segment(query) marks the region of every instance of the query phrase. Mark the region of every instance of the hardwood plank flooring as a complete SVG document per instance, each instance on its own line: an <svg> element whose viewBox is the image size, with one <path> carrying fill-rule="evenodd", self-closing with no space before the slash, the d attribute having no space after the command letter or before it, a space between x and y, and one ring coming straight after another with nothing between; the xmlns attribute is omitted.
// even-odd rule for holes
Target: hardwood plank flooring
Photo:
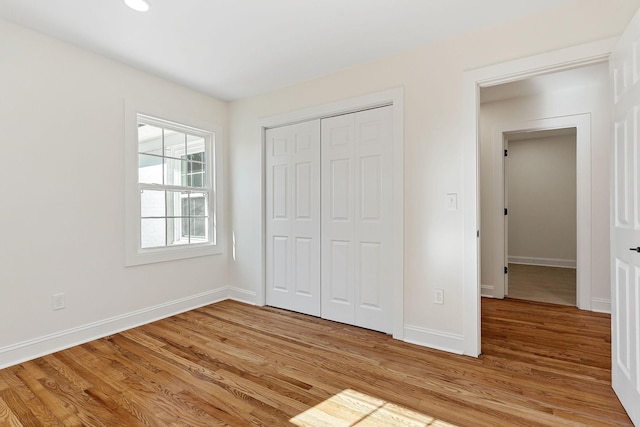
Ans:
<svg viewBox="0 0 640 427"><path fill-rule="evenodd" d="M521 299L540 302L545 302L572 306L576 307L576 269L527 265L509 263L509 285L508 294L509 298Z"/></svg>
<svg viewBox="0 0 640 427"><path fill-rule="evenodd" d="M509 300L483 300L483 356L478 359L454 355L398 341L379 333L272 308L259 308L228 300L1 370L0 375L0 426L16 426L344 426L632 426L610 387L610 316L579 311L575 308Z"/></svg>

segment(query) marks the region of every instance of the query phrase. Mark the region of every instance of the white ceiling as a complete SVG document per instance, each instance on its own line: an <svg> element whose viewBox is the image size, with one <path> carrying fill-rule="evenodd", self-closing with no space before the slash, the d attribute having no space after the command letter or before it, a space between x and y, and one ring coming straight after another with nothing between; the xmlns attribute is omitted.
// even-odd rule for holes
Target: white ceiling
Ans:
<svg viewBox="0 0 640 427"><path fill-rule="evenodd" d="M151 0L151 10L144 14L127 9L122 0L0 0L0 17L37 30L225 100L244 98L324 75L357 64L561 5L573 0L264 0Z"/></svg>

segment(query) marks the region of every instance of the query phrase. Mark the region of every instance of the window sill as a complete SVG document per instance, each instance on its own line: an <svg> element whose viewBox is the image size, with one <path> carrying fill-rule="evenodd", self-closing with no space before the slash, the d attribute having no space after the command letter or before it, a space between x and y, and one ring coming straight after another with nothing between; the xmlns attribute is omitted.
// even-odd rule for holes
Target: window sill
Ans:
<svg viewBox="0 0 640 427"><path fill-rule="evenodd" d="M153 249L142 249L136 252L127 253L126 258L125 267L178 260L184 259L221 254L222 252L217 245L198 245L186 247L185 246L169 247L165 247Z"/></svg>

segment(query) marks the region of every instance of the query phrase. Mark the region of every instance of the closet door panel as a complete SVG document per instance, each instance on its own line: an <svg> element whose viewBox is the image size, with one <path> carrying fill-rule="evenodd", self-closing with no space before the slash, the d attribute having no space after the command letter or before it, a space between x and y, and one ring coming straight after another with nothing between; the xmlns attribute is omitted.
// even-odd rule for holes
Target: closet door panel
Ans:
<svg viewBox="0 0 640 427"><path fill-rule="evenodd" d="M282 132L269 131L267 135L266 148L267 155L266 174L266 184L268 189L266 199L267 233L266 241L267 289L267 304L279 307L287 307L290 303L290 273L291 268L290 261L290 220L289 191L290 183L289 146L291 142L288 135Z"/></svg>
<svg viewBox="0 0 640 427"><path fill-rule="evenodd" d="M320 121L314 121L266 130L266 157L266 303L273 306L316 316L320 315L320 152Z"/></svg>
<svg viewBox="0 0 640 427"><path fill-rule="evenodd" d="M355 113L355 161L357 165L355 177L356 192L355 217L356 250L355 257L355 308L356 325L363 327L388 333L392 333L392 309L393 287L391 266L392 224L393 189L392 158L392 107L385 107Z"/></svg>
<svg viewBox="0 0 640 427"><path fill-rule="evenodd" d="M266 296L269 305L385 332L392 331L391 309L394 285L391 280L392 208L394 201L392 190L392 111L391 106L268 130L266 134Z"/></svg>
<svg viewBox="0 0 640 427"><path fill-rule="evenodd" d="M354 194L354 161L355 115L350 114L321 120L322 199L322 318L355 325L354 286L355 281L354 256L354 239L355 235L354 220L355 203Z"/></svg>
<svg viewBox="0 0 640 427"><path fill-rule="evenodd" d="M392 107L384 107L325 119L321 124L322 193L322 316L329 319L385 332L392 333L392 320L391 316L393 289L391 280L392 208L393 201L392 192Z"/></svg>

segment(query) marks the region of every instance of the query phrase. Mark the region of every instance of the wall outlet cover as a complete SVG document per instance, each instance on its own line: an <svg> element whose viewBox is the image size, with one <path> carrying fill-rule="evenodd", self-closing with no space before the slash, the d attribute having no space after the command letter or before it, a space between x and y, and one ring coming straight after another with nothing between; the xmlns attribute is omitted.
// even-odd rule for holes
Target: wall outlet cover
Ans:
<svg viewBox="0 0 640 427"><path fill-rule="evenodd" d="M55 312L55 310L60 310L65 308L65 304L64 293L57 293L59 294L54 294L52 298L52 308Z"/></svg>

